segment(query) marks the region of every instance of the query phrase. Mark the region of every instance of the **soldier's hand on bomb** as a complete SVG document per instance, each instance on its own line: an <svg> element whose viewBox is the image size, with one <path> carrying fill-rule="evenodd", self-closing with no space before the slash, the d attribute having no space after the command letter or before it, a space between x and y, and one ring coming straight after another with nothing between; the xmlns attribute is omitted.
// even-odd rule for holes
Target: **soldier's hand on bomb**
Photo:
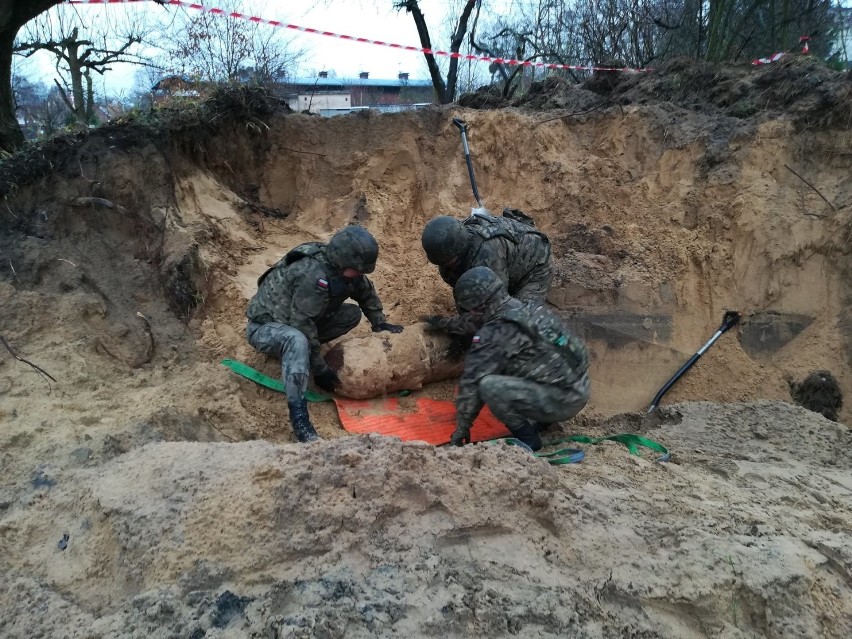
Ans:
<svg viewBox="0 0 852 639"><path fill-rule="evenodd" d="M472 344L473 335L450 335L450 341L446 353L447 358L452 361L459 361L465 358Z"/></svg>
<svg viewBox="0 0 852 639"><path fill-rule="evenodd" d="M426 315L419 317L419 321L427 324L428 326L427 330L438 331L446 331L448 318L438 315Z"/></svg>
<svg viewBox="0 0 852 639"><path fill-rule="evenodd" d="M328 368L322 373L314 375L314 380L317 386L329 393L333 393L340 384L341 382L337 373L330 368Z"/></svg>
<svg viewBox="0 0 852 639"><path fill-rule="evenodd" d="M399 325L383 322L372 326L372 332L378 332L385 331L396 334L403 332L403 326Z"/></svg>

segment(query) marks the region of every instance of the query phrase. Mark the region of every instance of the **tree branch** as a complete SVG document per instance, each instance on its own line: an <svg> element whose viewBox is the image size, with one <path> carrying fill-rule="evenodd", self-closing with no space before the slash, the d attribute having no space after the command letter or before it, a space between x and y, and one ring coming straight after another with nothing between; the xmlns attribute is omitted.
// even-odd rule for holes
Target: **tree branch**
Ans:
<svg viewBox="0 0 852 639"><path fill-rule="evenodd" d="M65 104L73 114L75 111L74 106L68 97L66 92L64 88L59 84L58 80L54 79L54 82L57 87L59 91L60 96Z"/></svg>
<svg viewBox="0 0 852 639"><path fill-rule="evenodd" d="M11 347L4 337L0 334L0 341L13 357L13 358L30 366L47 382L47 377L55 383L58 383L56 379L40 367L29 361L19 356ZM50 384L48 381L48 386L50 389Z"/></svg>

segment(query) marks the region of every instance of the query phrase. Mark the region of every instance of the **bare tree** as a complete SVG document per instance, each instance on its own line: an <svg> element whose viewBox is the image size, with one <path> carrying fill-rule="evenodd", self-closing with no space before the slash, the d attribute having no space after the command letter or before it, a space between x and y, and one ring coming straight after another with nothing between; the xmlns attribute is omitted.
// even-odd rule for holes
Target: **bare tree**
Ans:
<svg viewBox="0 0 852 639"><path fill-rule="evenodd" d="M7 151L19 147L24 141L24 136L15 114L14 96L12 86L12 72L13 46L18 32L23 25L51 7L60 4L63 0L0 0L0 148Z"/></svg>
<svg viewBox="0 0 852 639"><path fill-rule="evenodd" d="M93 14L83 15L72 6L62 6L45 14L29 23L14 47L15 52L25 57L29 57L40 51L48 51L54 58L57 75L54 81L62 98L77 121L84 124L95 124L95 107L94 74L102 75L117 63L146 64L144 60L137 52L147 32L144 22L137 13L128 12L126 21L112 20L100 13L95 20Z"/></svg>
<svg viewBox="0 0 852 639"><path fill-rule="evenodd" d="M447 68L445 79L433 53L424 53L432 82L438 99L441 104L447 104L454 101L457 91L459 61L458 57L450 58ZM394 7L399 10L404 10L411 14L417 29L421 45L425 49L434 50L425 17L419 5L419 0L394 0ZM479 5L482 0L465 0L453 31L449 49L450 53L458 54L465 39L471 15L475 7Z"/></svg>
<svg viewBox="0 0 852 639"><path fill-rule="evenodd" d="M211 14L206 12L196 12L174 22L173 27L164 33L164 42L160 44L166 54L159 64L170 73L188 76L198 81L211 82L248 81L264 84L277 82L287 75L303 56L303 51L294 47L281 31L270 26ZM215 4L228 12L243 12L243 0L221 0Z"/></svg>

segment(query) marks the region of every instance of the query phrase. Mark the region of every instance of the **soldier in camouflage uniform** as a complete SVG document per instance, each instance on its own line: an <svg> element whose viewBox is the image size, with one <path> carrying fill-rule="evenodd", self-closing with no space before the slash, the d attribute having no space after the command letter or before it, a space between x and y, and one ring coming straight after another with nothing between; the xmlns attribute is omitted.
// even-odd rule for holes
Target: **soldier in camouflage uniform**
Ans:
<svg viewBox="0 0 852 639"><path fill-rule="evenodd" d="M427 223L422 235L422 245L430 262L439 266L440 275L447 284L454 286L462 275L473 267L482 266L490 268L507 286L509 295L524 302L531 301L544 302L552 276L550 242L546 235L534 227L531 219L518 211L506 210L503 217L497 217L482 209L477 209L463 222L449 216L440 216ZM445 318L437 316L423 318L434 327L455 334L471 334L471 324L463 317Z"/></svg>
<svg viewBox="0 0 852 639"><path fill-rule="evenodd" d="M349 226L333 236L327 244L312 242L297 246L258 279L258 292L250 300L247 310L248 323L246 333L249 343L259 351L280 358L292 426L298 442L314 441L318 436L310 420L304 395L311 372L318 387L332 393L341 380L320 355L320 345L348 333L360 322L363 313L371 323L373 331L401 332L403 327L387 323L380 300L371 282L364 274L374 272L379 247L372 235L361 226ZM343 302L349 298L354 299L358 305Z"/></svg>
<svg viewBox="0 0 852 639"><path fill-rule="evenodd" d="M539 302L522 302L509 296L505 283L487 267L474 267L459 278L454 289L454 298L459 309L478 320L479 327L466 358L456 401L457 423L451 442L458 446L470 441L470 428L485 404L505 424L513 435L534 450L541 448L542 444L538 431L548 425L571 418L580 412L589 399L588 354L583 342L567 330L555 314Z"/></svg>

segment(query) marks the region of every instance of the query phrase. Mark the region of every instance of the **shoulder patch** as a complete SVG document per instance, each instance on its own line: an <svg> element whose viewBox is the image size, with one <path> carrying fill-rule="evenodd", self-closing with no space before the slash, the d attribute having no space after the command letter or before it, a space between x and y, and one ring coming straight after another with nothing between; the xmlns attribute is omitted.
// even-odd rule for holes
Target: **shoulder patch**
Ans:
<svg viewBox="0 0 852 639"><path fill-rule="evenodd" d="M329 288L329 284L327 280L323 278L319 278L317 281L317 286L321 289L326 290Z"/></svg>
<svg viewBox="0 0 852 639"><path fill-rule="evenodd" d="M481 339L479 335L475 335L472 339L472 343L475 344L476 344L480 343Z"/></svg>

